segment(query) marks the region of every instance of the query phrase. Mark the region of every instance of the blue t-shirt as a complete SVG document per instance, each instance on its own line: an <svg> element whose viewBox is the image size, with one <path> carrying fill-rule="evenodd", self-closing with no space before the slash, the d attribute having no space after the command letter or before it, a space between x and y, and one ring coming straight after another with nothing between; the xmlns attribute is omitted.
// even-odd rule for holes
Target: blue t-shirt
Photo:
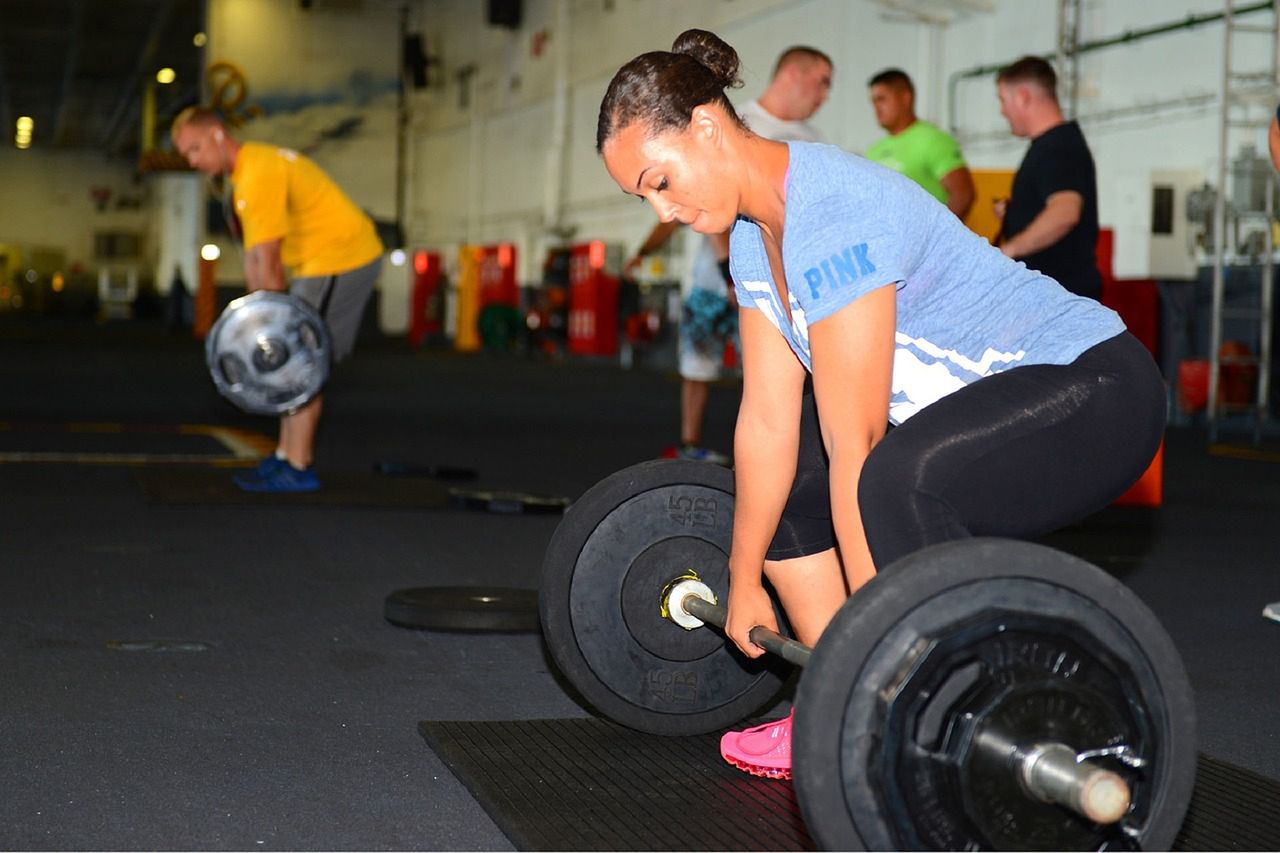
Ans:
<svg viewBox="0 0 1280 853"><path fill-rule="evenodd" d="M968 229L944 206L909 179L889 169L830 145L790 142L782 257L789 290L790 316L782 309L758 225L740 217L731 235L731 269L740 306L759 309L777 327L806 369L812 371L808 328L874 289L895 282L897 323L889 420L899 424L927 405L977 379L1025 364L1068 364L1087 349L1122 332L1125 327L1118 315L1095 301L1069 293L1055 281L1009 258Z"/></svg>

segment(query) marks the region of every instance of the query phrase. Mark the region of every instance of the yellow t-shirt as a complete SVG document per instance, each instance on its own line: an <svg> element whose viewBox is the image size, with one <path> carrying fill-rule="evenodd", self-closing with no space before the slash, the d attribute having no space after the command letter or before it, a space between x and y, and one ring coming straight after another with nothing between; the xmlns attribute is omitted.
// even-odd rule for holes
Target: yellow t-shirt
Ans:
<svg viewBox="0 0 1280 853"><path fill-rule="evenodd" d="M249 141L240 147L231 177L235 210L241 224L246 250L266 241L281 239L281 258L295 277L336 275L363 266L382 254L383 248L370 218L309 158L292 150Z"/></svg>

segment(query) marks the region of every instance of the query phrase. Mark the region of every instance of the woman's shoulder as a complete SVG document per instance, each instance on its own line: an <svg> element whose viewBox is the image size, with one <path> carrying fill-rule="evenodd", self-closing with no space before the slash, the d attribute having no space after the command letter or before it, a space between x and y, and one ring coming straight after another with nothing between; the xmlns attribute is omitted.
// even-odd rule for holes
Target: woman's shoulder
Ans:
<svg viewBox="0 0 1280 853"><path fill-rule="evenodd" d="M915 184L895 171L859 155L826 143L791 142L792 160L788 186L788 200L807 206L828 200L838 205L853 204L861 207L889 196L896 198L904 194L910 197Z"/></svg>

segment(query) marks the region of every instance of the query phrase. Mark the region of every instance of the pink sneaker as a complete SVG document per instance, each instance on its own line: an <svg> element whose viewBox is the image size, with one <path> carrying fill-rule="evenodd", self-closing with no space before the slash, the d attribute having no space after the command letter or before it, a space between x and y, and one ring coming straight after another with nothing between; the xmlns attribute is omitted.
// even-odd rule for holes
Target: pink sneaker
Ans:
<svg viewBox="0 0 1280 853"><path fill-rule="evenodd" d="M794 711L783 719L737 732L728 732L722 736L720 747L723 758L729 763L748 773L765 778L791 779L791 747L790 740Z"/></svg>

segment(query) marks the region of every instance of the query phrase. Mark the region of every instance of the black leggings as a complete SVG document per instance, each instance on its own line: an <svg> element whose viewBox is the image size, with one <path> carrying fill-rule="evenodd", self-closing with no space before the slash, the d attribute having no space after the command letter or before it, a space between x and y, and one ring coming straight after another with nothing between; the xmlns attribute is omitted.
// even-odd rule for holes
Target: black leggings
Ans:
<svg viewBox="0 0 1280 853"><path fill-rule="evenodd" d="M1165 428L1166 400L1162 378L1145 347L1126 331L1085 351L1070 365L1034 365L1019 367L978 380L924 408L885 435L868 456L859 478L858 499L868 543L877 569L928 545L973 536L1033 537L1074 522L1108 505L1140 477L1157 449ZM782 560L818 553L836 545L830 507L828 464L813 396L804 397L797 474L780 525L766 557Z"/></svg>

